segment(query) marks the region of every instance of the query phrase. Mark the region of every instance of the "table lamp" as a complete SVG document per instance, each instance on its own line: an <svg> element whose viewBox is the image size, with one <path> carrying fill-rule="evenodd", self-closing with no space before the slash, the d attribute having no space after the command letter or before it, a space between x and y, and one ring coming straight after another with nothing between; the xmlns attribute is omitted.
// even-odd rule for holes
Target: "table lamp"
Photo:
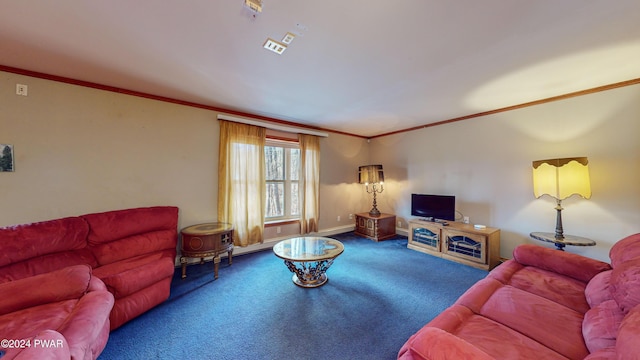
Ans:
<svg viewBox="0 0 640 360"><path fill-rule="evenodd" d="M359 184L365 184L366 191L373 194L373 204L372 208L369 212L369 215L372 216L377 217L381 215L380 211L377 208L376 197L376 193L380 193L384 190L383 186L384 180L383 165L368 165L364 166L359 166Z"/></svg>
<svg viewBox="0 0 640 360"><path fill-rule="evenodd" d="M533 183L534 195L537 199L544 195L548 195L556 199L557 205L555 208L557 212L556 221L555 237L558 241L564 239L561 214L562 209L561 201L575 194L587 199L591 198L591 192L588 167L588 161L587 157L577 157L575 158L569 158L553 159L533 161Z"/></svg>

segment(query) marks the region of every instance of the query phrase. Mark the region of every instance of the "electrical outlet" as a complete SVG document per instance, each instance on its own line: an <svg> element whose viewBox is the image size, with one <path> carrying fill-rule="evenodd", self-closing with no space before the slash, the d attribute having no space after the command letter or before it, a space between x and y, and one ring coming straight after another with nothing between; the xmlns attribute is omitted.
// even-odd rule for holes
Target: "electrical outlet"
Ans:
<svg viewBox="0 0 640 360"><path fill-rule="evenodd" d="M281 233L281 228L282 227L278 226L276 228L276 233L279 234Z"/></svg>
<svg viewBox="0 0 640 360"><path fill-rule="evenodd" d="M468 216L464 216L463 218L463 222L466 224L469 224L470 222L470 218Z"/></svg>
<svg viewBox="0 0 640 360"><path fill-rule="evenodd" d="M353 214L349 214L349 220L353 220Z"/></svg>
<svg viewBox="0 0 640 360"><path fill-rule="evenodd" d="M402 227L402 223L403 222L399 221L398 220L397 225L400 229Z"/></svg>
<svg viewBox="0 0 640 360"><path fill-rule="evenodd" d="M337 221L341 221L341 217L339 214L337 217Z"/></svg>
<svg viewBox="0 0 640 360"><path fill-rule="evenodd" d="M23 84L16 84L16 93L17 95L26 96L28 95L28 86Z"/></svg>

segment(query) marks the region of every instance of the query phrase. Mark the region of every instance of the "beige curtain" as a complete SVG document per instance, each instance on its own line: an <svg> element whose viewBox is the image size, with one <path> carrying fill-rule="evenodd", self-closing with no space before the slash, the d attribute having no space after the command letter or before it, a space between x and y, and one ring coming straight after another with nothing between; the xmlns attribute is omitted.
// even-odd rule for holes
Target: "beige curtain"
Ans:
<svg viewBox="0 0 640 360"><path fill-rule="evenodd" d="M218 215L219 221L234 224L234 245L245 246L263 242L264 213L265 205L265 173L264 148L266 133L266 128L220 120L219 174L218 197Z"/></svg>
<svg viewBox="0 0 640 360"><path fill-rule="evenodd" d="M301 233L304 234L318 231L319 207L319 180L320 158L320 142L318 136L299 134L298 136L300 148L300 157L301 173L299 187L300 198L302 202L301 207Z"/></svg>

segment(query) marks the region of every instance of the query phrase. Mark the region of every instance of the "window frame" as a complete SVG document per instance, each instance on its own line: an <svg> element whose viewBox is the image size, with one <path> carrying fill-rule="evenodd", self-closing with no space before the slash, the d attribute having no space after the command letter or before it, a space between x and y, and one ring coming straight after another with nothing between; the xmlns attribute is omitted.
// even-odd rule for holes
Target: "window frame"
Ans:
<svg viewBox="0 0 640 360"><path fill-rule="evenodd" d="M275 184L284 183L284 214L281 216L277 216L267 217L267 209L265 209L265 223L272 223L277 222L299 220L301 215L299 210L299 214L291 214L292 209L290 198L292 195L292 183L298 183L298 193L299 195L300 177L300 169L298 169L298 180L292 180L291 159L291 149L296 149L300 152L300 146L298 140L293 140L267 137L265 140L265 147L277 147L284 148L284 180L267 180L265 177L265 196L269 196L267 189L266 190L268 184ZM298 209L300 209L300 197L298 194ZM265 206L267 206L268 202L265 198ZM265 160L265 167L266 165L266 158Z"/></svg>

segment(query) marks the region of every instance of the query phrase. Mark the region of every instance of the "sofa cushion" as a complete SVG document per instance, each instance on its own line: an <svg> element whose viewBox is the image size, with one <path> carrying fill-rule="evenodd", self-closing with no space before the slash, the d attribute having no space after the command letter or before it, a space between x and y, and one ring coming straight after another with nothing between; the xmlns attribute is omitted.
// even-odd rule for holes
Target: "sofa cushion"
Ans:
<svg viewBox="0 0 640 360"><path fill-rule="evenodd" d="M524 360L557 359L567 360L567 358L555 351L507 326L486 317L474 313L463 305L453 305L428 323L426 327L437 327L458 337L482 351L482 353L487 354L496 359L513 359ZM432 346L440 349L442 354L446 355L448 349L442 347L437 343L432 342L427 338L420 338L423 340L415 339L413 343L422 342L412 346L417 348L427 346ZM437 357L433 359L459 359L455 357ZM469 359L476 359L472 355Z"/></svg>
<svg viewBox="0 0 640 360"><path fill-rule="evenodd" d="M100 265L105 265L130 258L163 250L169 249L176 250L177 238L176 229L171 230L161 230L132 236L91 247L92 251Z"/></svg>
<svg viewBox="0 0 640 360"><path fill-rule="evenodd" d="M629 260L614 268L611 275L610 290L613 297L625 314L640 303L640 259Z"/></svg>
<svg viewBox="0 0 640 360"><path fill-rule="evenodd" d="M159 206L155 207L128 209L83 215L82 218L88 222L90 228L88 240L91 245L97 245L140 234L161 230L174 230L177 234L178 208L169 206Z"/></svg>
<svg viewBox="0 0 640 360"><path fill-rule="evenodd" d="M69 217L60 219L1 228L0 230L0 266L4 266L47 254L82 249L87 245L86 240L88 232L88 227L85 221L77 217Z"/></svg>
<svg viewBox="0 0 640 360"><path fill-rule="evenodd" d="M115 329L130 320L142 314L152 308L160 304L169 298L172 278L168 277L125 297L119 298L116 302L110 316L111 330Z"/></svg>
<svg viewBox="0 0 640 360"><path fill-rule="evenodd" d="M98 277L104 282L108 289L117 299L125 297L151 285L156 282L165 278L173 276L175 269L174 256L175 250L166 250L164 251L140 256L128 259L102 266L94 270L94 275Z"/></svg>
<svg viewBox="0 0 640 360"><path fill-rule="evenodd" d="M591 308L595 307L605 301L613 299L610 289L610 282L611 278L612 270L608 270L598 274L592 278L592 279L587 285L585 289L585 296L588 303Z"/></svg>
<svg viewBox="0 0 640 360"><path fill-rule="evenodd" d="M0 294L8 294L0 297L0 314L7 314L20 310L38 306L44 304L52 303L72 299L77 299L83 296L89 288L91 277L91 268L87 265L78 265L51 272L23 279L0 284Z"/></svg>
<svg viewBox="0 0 640 360"><path fill-rule="evenodd" d="M405 358L410 359L463 359L486 360L495 360L494 357L490 356L478 348L462 339L436 327L425 327L419 332L411 337L399 352L398 359L401 360Z"/></svg>
<svg viewBox="0 0 640 360"><path fill-rule="evenodd" d="M58 329L70 315L79 299L69 299L56 302L45 303L37 306L23 308L13 312L4 314L0 316L0 338L5 339L29 339L41 332L48 329Z"/></svg>
<svg viewBox="0 0 640 360"><path fill-rule="evenodd" d="M0 269L0 283L10 281L21 279L58 270L66 267L85 264L94 267L98 265L97 261L91 251L87 248L76 250L72 250L44 255L8 265Z"/></svg>
<svg viewBox="0 0 640 360"><path fill-rule="evenodd" d="M582 360L616 360L618 359L615 348L611 348L601 349L599 350L591 353L586 357Z"/></svg>
<svg viewBox="0 0 640 360"><path fill-rule="evenodd" d="M614 300L609 300L601 303L588 311L585 315L582 330L585 342L590 352L595 352L603 349L610 348L615 346L618 329L624 317L624 315Z"/></svg>
<svg viewBox="0 0 640 360"><path fill-rule="evenodd" d="M633 259L640 258L640 233L628 236L621 240L615 243L610 250L609 255L611 260L611 264L614 268L621 265L625 262Z"/></svg>
<svg viewBox="0 0 640 360"><path fill-rule="evenodd" d="M583 340L582 331L583 314L558 303L520 289L509 286L503 286L494 293L483 306L480 314L513 330L571 359L582 358L589 354ZM548 324L554 324L553 328Z"/></svg>
<svg viewBox="0 0 640 360"><path fill-rule="evenodd" d="M637 340L640 338L640 307L636 307L629 312L622 322L617 335L616 347L616 351L618 355L618 359L625 360L636 360L639 358L640 350L640 341Z"/></svg>
<svg viewBox="0 0 640 360"><path fill-rule="evenodd" d="M559 273L538 268L534 266L526 266L514 260L509 260L493 270L488 276L503 283L550 300L582 313L586 312L590 308L585 297L585 283L572 277L567 276Z"/></svg>

